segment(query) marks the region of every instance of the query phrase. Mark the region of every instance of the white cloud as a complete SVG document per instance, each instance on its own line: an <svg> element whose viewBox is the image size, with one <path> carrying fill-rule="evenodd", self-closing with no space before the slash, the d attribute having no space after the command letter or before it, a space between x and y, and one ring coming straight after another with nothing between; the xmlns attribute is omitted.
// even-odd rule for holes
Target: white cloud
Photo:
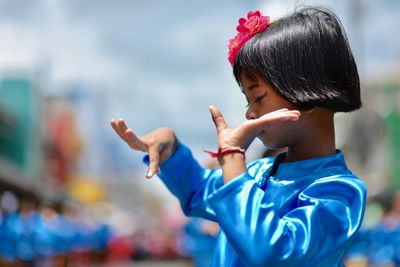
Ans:
<svg viewBox="0 0 400 267"><path fill-rule="evenodd" d="M262 13L269 16L272 20L277 19L286 15L292 12L296 9L295 8L300 6L303 5L325 5L329 4L329 0L301 0L303 1L295 0L289 0L285 1L279 0L270 0L262 3L259 8Z"/></svg>
<svg viewBox="0 0 400 267"><path fill-rule="evenodd" d="M35 65L38 61L41 55L40 44L40 40L35 32L28 28L19 27L15 25L8 22L0 22L0 68L4 69L8 68L15 69L23 69L30 68Z"/></svg>

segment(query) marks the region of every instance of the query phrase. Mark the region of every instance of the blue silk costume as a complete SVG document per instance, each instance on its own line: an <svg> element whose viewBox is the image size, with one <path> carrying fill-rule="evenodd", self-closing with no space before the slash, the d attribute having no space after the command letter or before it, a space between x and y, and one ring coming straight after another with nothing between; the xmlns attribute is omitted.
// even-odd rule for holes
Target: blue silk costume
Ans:
<svg viewBox="0 0 400 267"><path fill-rule="evenodd" d="M340 151L332 155L295 162L284 163L285 153L275 158L264 158L248 164L248 171L224 184L221 169L215 170L203 169L193 157L190 150L181 143L175 153L161 165L159 176L169 189L179 200L184 213L189 216L198 216L217 222L221 227L212 263L212 267L256 267L260 266L277 267L293 266L310 267L335 267L344 266L341 261L344 251L361 224L364 213L366 197L366 188L363 182L347 169L343 155ZM148 164L149 160L147 155L143 161Z"/></svg>

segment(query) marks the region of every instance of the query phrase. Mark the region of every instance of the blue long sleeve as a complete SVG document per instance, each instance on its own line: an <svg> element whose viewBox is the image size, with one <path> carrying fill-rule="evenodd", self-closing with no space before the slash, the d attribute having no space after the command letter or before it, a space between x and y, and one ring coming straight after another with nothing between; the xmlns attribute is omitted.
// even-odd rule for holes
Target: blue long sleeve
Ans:
<svg viewBox="0 0 400 267"><path fill-rule="evenodd" d="M186 215L203 217L219 223L221 229L212 266L253 266L315 266L342 266L341 257L347 245L361 224L364 212L366 193L365 185L347 169L341 152L329 156L292 163L283 163L283 159L262 159L249 164L247 172L224 184L221 170L205 170L196 161L188 148L180 144L175 154L161 165L160 177L172 193L177 196ZM278 165L275 177L271 176L271 170Z"/></svg>

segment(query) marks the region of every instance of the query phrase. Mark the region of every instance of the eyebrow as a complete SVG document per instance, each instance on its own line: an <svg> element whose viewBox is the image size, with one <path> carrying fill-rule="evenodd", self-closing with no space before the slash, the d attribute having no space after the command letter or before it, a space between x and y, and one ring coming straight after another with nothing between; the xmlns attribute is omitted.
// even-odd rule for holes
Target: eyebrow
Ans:
<svg viewBox="0 0 400 267"><path fill-rule="evenodd" d="M255 88L260 86L260 84L258 83L254 83L252 84L247 88L250 93L254 88ZM241 90L243 94L245 94L244 90L243 89Z"/></svg>

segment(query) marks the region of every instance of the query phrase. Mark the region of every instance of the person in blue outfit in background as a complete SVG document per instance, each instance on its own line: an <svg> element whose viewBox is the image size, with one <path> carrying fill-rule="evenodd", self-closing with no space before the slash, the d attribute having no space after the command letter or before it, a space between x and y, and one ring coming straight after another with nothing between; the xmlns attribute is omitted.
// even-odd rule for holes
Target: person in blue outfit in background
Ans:
<svg viewBox="0 0 400 267"><path fill-rule="evenodd" d="M36 204L33 200L29 199L24 199L21 201L20 210L17 219L14 224L13 227L16 233L15 238L16 266L19 267L28 267L35 266L35 259L37 255L36 246L35 239L34 241L35 232L38 226L38 220L39 222L38 214L36 210Z"/></svg>
<svg viewBox="0 0 400 267"><path fill-rule="evenodd" d="M9 267L15 265L16 255L16 239L17 233L15 225L18 224L19 216L17 211L19 207L19 202L16 196L10 191L7 191L1 194L0 201L0 266Z"/></svg>
<svg viewBox="0 0 400 267"><path fill-rule="evenodd" d="M139 137L128 127L123 119L111 121L111 125L117 133L131 148L148 153L144 160L149 166L147 178L157 174L169 189L179 200L185 215L201 217L217 222L220 230L211 266L270 266L299 266L328 267L343 266L342 255L361 225L365 209L366 189L365 184L347 168L343 153L335 148L334 114L338 112L351 112L361 107L360 85L357 67L343 29L338 19L331 11L321 8L306 7L272 23L258 11L249 13L247 18L240 18L236 36L230 40L228 58L233 68L234 75L247 101L246 121L235 128L227 125L220 110L214 106L210 106L211 116L217 129L218 152L209 152L218 159L220 168L216 170L204 169L194 158L190 150L176 136L172 129L160 128L146 135ZM245 165L245 151L256 137L268 148L287 148L286 152L274 158L263 158Z"/></svg>
<svg viewBox="0 0 400 267"><path fill-rule="evenodd" d="M368 246L367 252L368 262L373 266L377 266L381 267L388 266L400 266L400 192L396 192L391 200L391 203L387 203L390 201L383 201L384 212L383 217L378 224L368 230L368 237L366 239Z"/></svg>
<svg viewBox="0 0 400 267"><path fill-rule="evenodd" d="M192 258L193 264L196 267L210 267L212 257L216 242L216 238L219 230L219 226L214 222L197 217L193 217L186 223L183 229L183 244L185 253Z"/></svg>

